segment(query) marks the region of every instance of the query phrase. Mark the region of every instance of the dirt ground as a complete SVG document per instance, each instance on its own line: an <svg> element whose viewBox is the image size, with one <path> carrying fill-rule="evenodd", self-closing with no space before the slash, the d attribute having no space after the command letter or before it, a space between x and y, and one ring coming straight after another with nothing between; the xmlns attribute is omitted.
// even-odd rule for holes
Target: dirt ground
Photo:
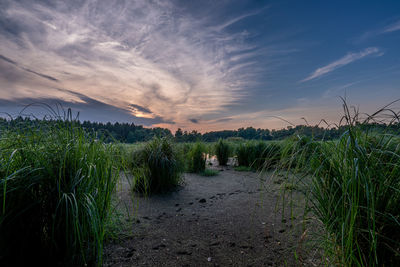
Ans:
<svg viewBox="0 0 400 267"><path fill-rule="evenodd" d="M126 219L129 223L126 237L120 240L108 243L105 248L105 255L104 266L297 266L302 265L311 266L315 263L305 258L301 251L301 231L295 225L299 222L282 219L281 213L276 211L276 207L279 196L279 183L265 183L269 178L269 174L261 176L252 172L238 172L229 167L213 167L220 171L218 176L206 177L194 174L184 174L184 184L175 191L167 194L148 197L134 196L134 205L130 196L128 182L122 181L119 187L119 194L122 204L128 208L130 214Z"/></svg>

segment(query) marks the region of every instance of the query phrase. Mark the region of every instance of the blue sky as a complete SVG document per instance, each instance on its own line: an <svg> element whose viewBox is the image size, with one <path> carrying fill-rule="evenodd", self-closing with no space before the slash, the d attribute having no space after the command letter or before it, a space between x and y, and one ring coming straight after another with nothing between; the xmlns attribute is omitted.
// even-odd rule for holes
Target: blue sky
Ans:
<svg viewBox="0 0 400 267"><path fill-rule="evenodd" d="M27 104L41 102L50 104L59 103L78 112L82 120L132 122L149 126L167 127L174 130L178 127L203 131L229 129L251 126L265 128L282 128L288 124L274 116L279 116L295 124L303 123L302 116L312 125L323 119L334 122L341 118L341 103L339 96L347 96L349 103L360 107L361 111L370 113L400 96L400 1L186 1L182 0L162 1L135 0L131 1L60 1L0 0L0 111L15 115ZM46 112L31 108L24 112L41 115Z"/></svg>

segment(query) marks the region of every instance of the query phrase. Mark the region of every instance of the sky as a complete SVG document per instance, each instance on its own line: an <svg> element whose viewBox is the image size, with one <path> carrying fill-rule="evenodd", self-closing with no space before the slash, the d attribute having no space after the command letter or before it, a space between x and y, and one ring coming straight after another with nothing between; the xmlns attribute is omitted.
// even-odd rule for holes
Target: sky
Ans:
<svg viewBox="0 0 400 267"><path fill-rule="evenodd" d="M39 105L45 103L56 109L60 104L64 109L71 108L83 120L106 122L127 122L153 127L165 127L175 131L178 127L187 130L208 131L246 127L278 129L288 126L287 121L294 124L316 124L322 119L336 123L343 115L341 97L364 112L369 113L400 97L400 1L332 1L192 0L112 0L66 1L0 0L0 113L15 116L21 113L42 116L50 112Z"/></svg>

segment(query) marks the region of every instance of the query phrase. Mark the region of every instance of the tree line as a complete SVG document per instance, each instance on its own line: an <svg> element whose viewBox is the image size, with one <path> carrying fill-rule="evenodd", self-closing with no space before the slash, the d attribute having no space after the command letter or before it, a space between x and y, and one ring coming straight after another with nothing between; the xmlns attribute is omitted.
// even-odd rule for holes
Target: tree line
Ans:
<svg viewBox="0 0 400 267"><path fill-rule="evenodd" d="M347 129L345 126L329 128L329 129L318 126L300 125L294 127L290 126L286 128L278 130L272 129L273 130L249 127L232 130L224 130L207 132L203 134L195 130L191 131L184 131L180 128L173 134L169 129L157 127L153 128L148 128L132 123L107 123L84 121L75 121L74 123L84 128L87 133L94 134L97 138L107 142L119 141L125 143L145 142L157 137L166 137L175 139L178 142L194 142L199 141L210 142L214 142L220 139L232 138L248 140L281 140L294 135L311 136L316 140L331 140L339 138ZM33 126L44 125L55 122L55 120L48 120L32 119L29 117L17 117L12 119L8 118L0 118L0 130L8 129L23 128ZM389 129L391 133L399 134L400 124L393 124L389 126L384 124L371 123L362 125L360 127L379 131L383 130L387 131Z"/></svg>

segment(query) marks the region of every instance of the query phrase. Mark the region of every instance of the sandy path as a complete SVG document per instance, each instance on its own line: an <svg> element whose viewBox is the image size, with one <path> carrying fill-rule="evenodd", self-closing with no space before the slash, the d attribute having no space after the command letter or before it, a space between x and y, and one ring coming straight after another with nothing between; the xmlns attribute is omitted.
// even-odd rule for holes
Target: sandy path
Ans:
<svg viewBox="0 0 400 267"><path fill-rule="evenodd" d="M283 221L279 213L275 212L275 206L278 196L277 185L265 190L258 174L250 172L238 172L226 167L218 176L210 177L205 177L193 174L185 174L185 184L176 191L166 195L152 196L148 198L134 197L139 204L132 220L132 230L130 237L113 244L107 244L105 251L105 266L266 266L299 265L294 260L293 244L299 239L299 234L295 232L288 222ZM126 185L119 189L122 198L132 211L133 207Z"/></svg>

